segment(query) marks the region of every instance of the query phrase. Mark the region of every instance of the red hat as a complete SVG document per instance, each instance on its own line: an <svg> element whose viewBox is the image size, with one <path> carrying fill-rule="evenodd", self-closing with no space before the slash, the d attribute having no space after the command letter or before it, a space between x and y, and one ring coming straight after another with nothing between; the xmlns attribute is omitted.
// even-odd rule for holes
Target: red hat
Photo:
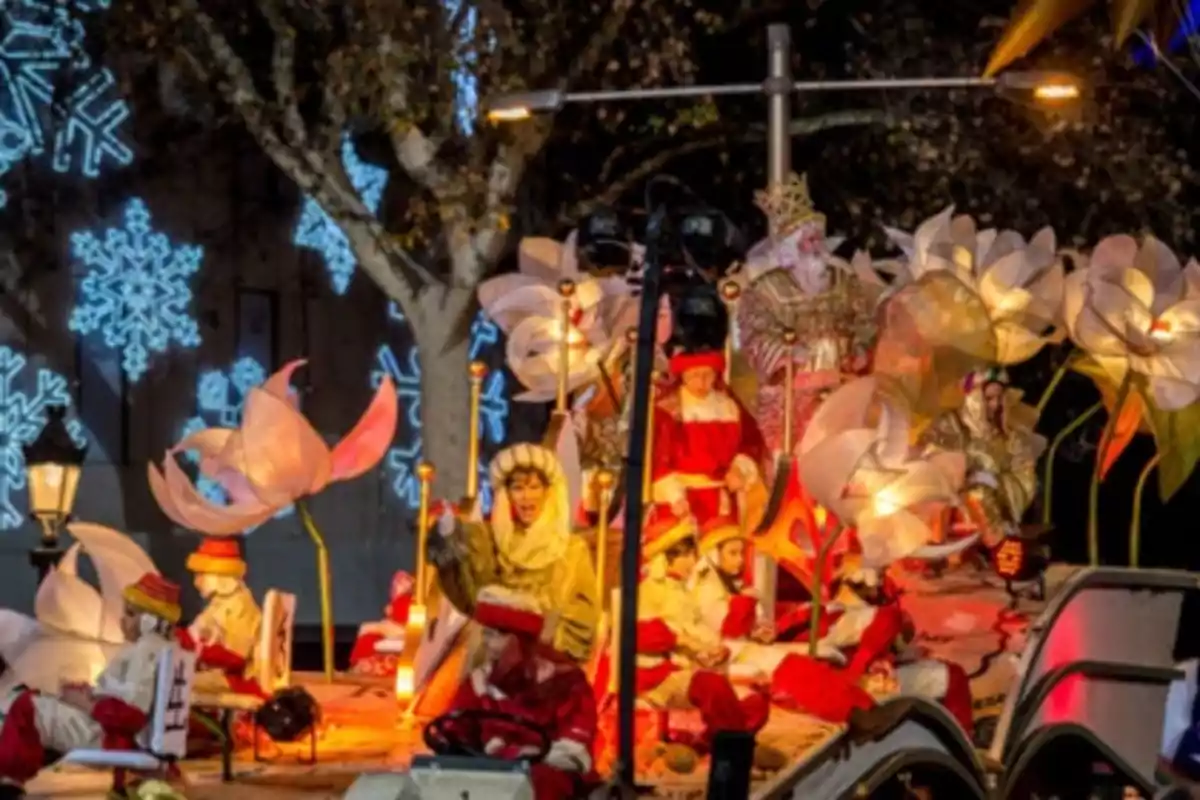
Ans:
<svg viewBox="0 0 1200 800"><path fill-rule="evenodd" d="M648 560L664 552L687 538L695 538L697 534L695 522L691 517L678 517L666 504L658 504L649 509L643 531L643 545L642 550L643 558Z"/></svg>
<svg viewBox="0 0 1200 800"><path fill-rule="evenodd" d="M698 368L709 368L715 371L718 375L723 375L725 368L725 358L723 352L714 350L715 351L687 352L671 356L668 362L670 372L675 375L681 375L686 371Z"/></svg>
<svg viewBox="0 0 1200 800"><path fill-rule="evenodd" d="M187 569L194 573L226 576L242 579L246 574L247 566L242 556L240 545L236 538L224 538L207 537L202 539L199 548L189 556L186 562Z"/></svg>
<svg viewBox="0 0 1200 800"><path fill-rule="evenodd" d="M708 552L716 549L728 541L746 538L736 518L718 516L708 520L700 529L699 548L701 552Z"/></svg>
<svg viewBox="0 0 1200 800"><path fill-rule="evenodd" d="M153 615L173 624L178 622L181 616L180 595L180 587L156 573L146 573L137 582L123 589L123 598L131 606L139 610Z"/></svg>
<svg viewBox="0 0 1200 800"><path fill-rule="evenodd" d="M541 636L544 620L540 607L536 600L531 596L496 585L489 585L480 590L476 600L474 619L483 627L536 639Z"/></svg>

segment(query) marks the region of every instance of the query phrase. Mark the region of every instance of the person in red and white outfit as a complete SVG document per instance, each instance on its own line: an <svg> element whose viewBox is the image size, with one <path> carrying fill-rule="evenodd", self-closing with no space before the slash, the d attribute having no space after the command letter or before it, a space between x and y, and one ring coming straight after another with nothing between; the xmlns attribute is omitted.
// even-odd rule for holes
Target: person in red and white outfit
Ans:
<svg viewBox="0 0 1200 800"><path fill-rule="evenodd" d="M0 799L24 797L23 785L42 769L47 751L63 753L79 748L135 749L135 740L149 722L154 697L158 659L163 650L171 646L174 625L180 618L180 588L156 573L148 573L122 592L126 605L121 625L127 644L113 656L93 685L64 685L57 697L24 690L6 708L0 732Z"/></svg>
<svg viewBox="0 0 1200 800"><path fill-rule="evenodd" d="M656 709L698 709L705 728L696 744L696 750L706 750L715 731L724 730L756 732L766 724L770 705L764 693L756 691L740 699L726 674L732 653L715 630L709 628L688 584L697 562L697 529L692 518L676 516L668 506L652 506L644 529L643 558L647 569L639 588L637 649L638 653L637 695Z"/></svg>
<svg viewBox="0 0 1200 800"><path fill-rule="evenodd" d="M361 625L349 659L350 671L355 674L388 677L395 675L401 650L405 641L407 623L413 595L414 581L408 572L402 570L395 573L391 582L389 604L385 606L383 619Z"/></svg>
<svg viewBox="0 0 1200 800"><path fill-rule="evenodd" d="M545 622L544 612L534 596L491 584L479 590L472 616L482 628L484 663L470 672L451 703L451 711L464 710L496 711L525 719L548 734L551 747L543 760L531 766L531 776L536 800L569 800L585 793L582 789L592 770L592 754L597 728L597 713L592 689L580 667L539 643ZM492 757L517 759L538 751L537 737L510 723L481 721L478 725L464 721L461 730L450 731L453 736L463 736Z"/></svg>
<svg viewBox="0 0 1200 800"><path fill-rule="evenodd" d="M723 382L725 359L722 350L699 346L691 348L686 348L670 357L669 366L672 382L661 391L654 407L651 463L653 502L670 505L676 515L692 514L700 525L717 516L738 516L738 497L762 482L760 464L764 456L764 443L756 422L726 388Z"/></svg>

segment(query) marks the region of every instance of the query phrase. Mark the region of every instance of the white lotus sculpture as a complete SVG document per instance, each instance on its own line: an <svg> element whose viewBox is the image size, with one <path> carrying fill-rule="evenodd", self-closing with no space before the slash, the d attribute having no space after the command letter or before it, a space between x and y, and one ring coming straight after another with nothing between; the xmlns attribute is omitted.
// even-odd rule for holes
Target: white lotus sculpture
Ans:
<svg viewBox="0 0 1200 800"><path fill-rule="evenodd" d="M930 517L946 506L956 504L966 474L965 455L943 451L915 453L910 445L910 421L904 409L880 392L876 377L867 376L848 383L825 400L810 422L798 450L801 481L817 503L834 514L844 524L855 528L862 550L864 566L877 569L902 558L941 559L971 545L973 538L943 546L931 546Z"/></svg>
<svg viewBox="0 0 1200 800"><path fill-rule="evenodd" d="M560 344L565 336L568 346L568 391L574 391L599 378L598 365L623 343L624 331L636 324L637 306L630 284L622 277L594 278L579 271L575 253L575 233L562 243L546 238L528 238L521 241L518 272L494 277L480 284L477 295L484 313L506 333L506 362L526 390L514 399L525 402L545 402L556 397L561 354ZM563 322L564 298L559 289L562 280L573 282L565 330Z"/></svg>
<svg viewBox="0 0 1200 800"><path fill-rule="evenodd" d="M44 692L57 693L63 682L92 682L123 643L120 622L124 609L123 590L147 572L158 572L149 556L128 536L111 528L89 523L71 523L66 528L76 541L67 551L58 565L44 580L36 596L34 618L9 610L0 610L0 653L9 667L0 680L0 688L6 690L18 684ZM79 575L79 556L84 553L91 561L100 585L98 589Z"/></svg>
<svg viewBox="0 0 1200 800"><path fill-rule="evenodd" d="M981 300L993 329L996 352L993 361L1000 364L1016 364L1031 358L1046 344L1060 341L1062 337L1057 328L1064 288L1065 268L1057 252L1053 229L1044 228L1028 240L1013 230L979 229L974 219L967 215L953 216L954 206L950 207L924 222L912 234L889 228L884 229L891 240L904 254L892 291L937 272L950 273Z"/></svg>

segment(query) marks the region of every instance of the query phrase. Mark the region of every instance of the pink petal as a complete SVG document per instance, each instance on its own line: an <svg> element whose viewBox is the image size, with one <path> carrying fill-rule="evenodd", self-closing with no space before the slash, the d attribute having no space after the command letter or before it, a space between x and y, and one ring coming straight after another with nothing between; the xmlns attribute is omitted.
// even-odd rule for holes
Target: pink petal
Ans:
<svg viewBox="0 0 1200 800"><path fill-rule="evenodd" d="M210 536L222 536L235 535L260 524L274 515L278 509L257 502L218 506L209 502L199 494L173 457L169 457L164 461L165 477L151 463L149 471L151 490L163 511L172 521L181 526Z"/></svg>
<svg viewBox="0 0 1200 800"><path fill-rule="evenodd" d="M262 390L251 389L245 402L241 435L241 451L236 461L229 464L247 477L257 496L270 503L281 507L307 495L318 492L327 485L331 472L330 452L323 439L302 414L279 396Z"/></svg>
<svg viewBox="0 0 1200 800"><path fill-rule="evenodd" d="M332 450L331 459L332 464L331 481L348 480L359 476L371 469L381 460L394 439L398 416L398 399L394 385L390 377L384 376L368 408L354 427Z"/></svg>
<svg viewBox="0 0 1200 800"><path fill-rule="evenodd" d="M295 408L299 407L298 395L290 386L291 377L295 371L307 363L306 359L297 359L286 364L274 374L262 385L261 390L287 402Z"/></svg>

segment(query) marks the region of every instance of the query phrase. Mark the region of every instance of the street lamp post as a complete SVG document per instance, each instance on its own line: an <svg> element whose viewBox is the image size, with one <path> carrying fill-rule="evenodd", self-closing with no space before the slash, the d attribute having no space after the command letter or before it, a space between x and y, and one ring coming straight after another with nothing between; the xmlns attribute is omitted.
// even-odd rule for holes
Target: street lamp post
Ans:
<svg viewBox="0 0 1200 800"><path fill-rule="evenodd" d="M64 553L59 547L59 538L62 528L71 515L87 450L87 445L77 445L71 436L65 421L67 409L63 406L52 406L47 409L47 421L37 438L23 448L29 495L31 518L40 525L40 544L30 551L30 563L38 572L39 585Z"/></svg>
<svg viewBox="0 0 1200 800"><path fill-rule="evenodd" d="M768 191L783 184L791 170L791 96L795 93L836 92L875 90L947 90L989 88L1002 94L1025 93L1045 103L1069 103L1081 97L1080 83L1067 74L1038 72L1007 72L995 77L909 78L794 81L791 72L791 37L788 25L771 25L768 29L768 67L765 81L753 83L574 92L552 89L500 95L486 105L488 119L499 123L526 120L536 113L555 113L568 103L573 104L762 94L768 98ZM620 641L625 643L619 654L618 687L618 747L616 788L624 799L636 796L634 749L634 687L636 675L636 646L638 582L642 517L642 484L645 454L631 446L627 460L626 510L620 581ZM630 443L643 442L649 419L649 394L654 336L653 332L659 298L660 244L663 208L653 215L646 234L647 262L641 299L630 427Z"/></svg>

